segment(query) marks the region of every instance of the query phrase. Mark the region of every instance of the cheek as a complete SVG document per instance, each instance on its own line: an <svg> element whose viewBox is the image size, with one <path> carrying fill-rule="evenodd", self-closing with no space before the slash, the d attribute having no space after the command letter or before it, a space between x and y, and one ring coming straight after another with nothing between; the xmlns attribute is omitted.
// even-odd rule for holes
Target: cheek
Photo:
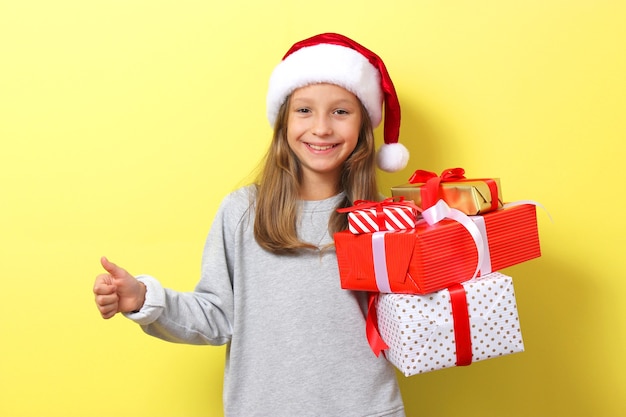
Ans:
<svg viewBox="0 0 626 417"><path fill-rule="evenodd" d="M346 142L348 142L349 143L352 150L357 146L359 138L360 130L360 125L356 127L352 127L349 131L350 132L346 132Z"/></svg>
<svg viewBox="0 0 626 417"><path fill-rule="evenodd" d="M302 123L298 123L293 121L288 121L286 125L286 136L289 142L297 140L297 138L301 136L303 131Z"/></svg>
<svg viewBox="0 0 626 417"><path fill-rule="evenodd" d="M287 128L285 134L285 138L287 143L290 148L292 148L294 144L297 140L297 136L295 134L295 130L288 127Z"/></svg>
<svg viewBox="0 0 626 417"><path fill-rule="evenodd" d="M349 149L350 153L354 152L355 148L356 149L358 142L358 138L351 143Z"/></svg>

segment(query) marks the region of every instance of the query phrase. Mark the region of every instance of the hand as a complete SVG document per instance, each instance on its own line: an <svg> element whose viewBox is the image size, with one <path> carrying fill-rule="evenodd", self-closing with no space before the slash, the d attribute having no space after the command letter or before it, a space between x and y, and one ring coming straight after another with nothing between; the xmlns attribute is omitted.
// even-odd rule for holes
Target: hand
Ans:
<svg viewBox="0 0 626 417"><path fill-rule="evenodd" d="M96 278L93 290L97 307L104 319L109 319L119 312L130 312L138 310L142 307L145 300L146 286L135 278L124 269L109 261L106 257L102 257L101 260L102 267L108 272L98 275Z"/></svg>

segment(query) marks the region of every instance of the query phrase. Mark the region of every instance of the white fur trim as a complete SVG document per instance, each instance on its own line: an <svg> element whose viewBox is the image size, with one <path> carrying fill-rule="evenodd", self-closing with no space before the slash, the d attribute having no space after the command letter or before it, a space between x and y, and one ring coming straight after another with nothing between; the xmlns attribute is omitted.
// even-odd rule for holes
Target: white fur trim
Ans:
<svg viewBox="0 0 626 417"><path fill-rule="evenodd" d="M358 97L368 112L374 127L378 126L382 119L382 110L383 94L380 82L380 73L362 54L350 48L332 44L319 44L314 46L304 47L292 53L277 65L270 78L267 99L267 115L270 125L274 125L280 107L289 95L298 88L317 83L329 83L341 86Z"/></svg>
<svg viewBox="0 0 626 417"><path fill-rule="evenodd" d="M409 152L407 148L400 143L393 143L389 144L382 144L377 153L377 164L380 169L387 172L396 172L401 170L407 166L409 158Z"/></svg>

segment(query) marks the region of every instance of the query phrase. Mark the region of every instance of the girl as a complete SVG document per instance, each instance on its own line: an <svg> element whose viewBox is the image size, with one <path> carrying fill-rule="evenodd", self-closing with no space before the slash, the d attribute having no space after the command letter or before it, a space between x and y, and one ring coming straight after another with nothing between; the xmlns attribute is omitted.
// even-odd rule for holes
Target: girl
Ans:
<svg viewBox="0 0 626 417"><path fill-rule="evenodd" d="M228 345L224 383L224 408L226 416L342 416L405 416L394 368L383 358L373 355L365 336L366 293L341 290L332 234L347 227L346 216L335 211L359 200L378 200L374 165L390 172L405 167L409 153L398 141L400 114L394 87L380 58L356 42L337 34L321 34L294 44L271 75L267 100L268 117L275 131L258 183L236 190L224 199L209 233L203 255L202 276L193 293L183 293L163 288L153 276L134 276L102 257L105 273L98 276L94 286L96 305L105 320L120 312L141 325L146 333L175 343ZM381 122L383 102L385 106L385 141L376 159L373 128Z"/></svg>

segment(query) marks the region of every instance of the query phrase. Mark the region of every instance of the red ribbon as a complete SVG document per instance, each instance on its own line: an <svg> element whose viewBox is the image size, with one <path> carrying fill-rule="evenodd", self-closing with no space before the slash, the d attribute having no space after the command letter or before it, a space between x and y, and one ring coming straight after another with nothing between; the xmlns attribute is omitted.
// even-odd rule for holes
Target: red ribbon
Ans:
<svg viewBox="0 0 626 417"><path fill-rule="evenodd" d="M460 284L455 284L447 288L450 296L456 351L456 366L466 366L472 364L472 348L469 316L465 288ZM371 291L368 295L368 307L366 321L366 334L368 342L372 350L377 357L382 353L389 348L382 338L379 332L377 317L376 305L378 293Z"/></svg>
<svg viewBox="0 0 626 417"><path fill-rule="evenodd" d="M441 182L457 181L465 178L464 174L465 172L463 168L450 168L443 171L439 176L434 172L422 170L416 170L409 180L409 183L413 184L418 183L426 183L421 189L422 208L426 209L432 206L437 202L439 193L439 187Z"/></svg>
<svg viewBox="0 0 626 417"><path fill-rule="evenodd" d="M448 288L451 303L454 326L454 333L456 349L456 366L466 366L472 364L472 349L470 329L469 314L467 304L466 293L464 287L460 284L456 284Z"/></svg>
<svg viewBox="0 0 626 417"><path fill-rule="evenodd" d="M366 321L366 334L368 342L372 350L377 358L385 350L389 348L389 347L383 340L379 332L377 319L376 304L378 293L374 292L370 292L368 295L368 307Z"/></svg>
<svg viewBox="0 0 626 417"><path fill-rule="evenodd" d="M409 180L410 183L425 183L432 179L438 179L443 181L443 182L456 180L465 178L465 172L463 168L450 168L443 171L441 175L437 176L438 175L434 172L422 170L416 170L413 174Z"/></svg>
<svg viewBox="0 0 626 417"><path fill-rule="evenodd" d="M464 168L448 168L442 172L439 176L434 172L422 170L416 170L409 179L410 184L425 183L420 188L422 207L423 211L436 204L439 199L440 183L445 182L483 181L489 186L491 197L491 210L497 209L499 203L497 185L493 179L466 179Z"/></svg>

